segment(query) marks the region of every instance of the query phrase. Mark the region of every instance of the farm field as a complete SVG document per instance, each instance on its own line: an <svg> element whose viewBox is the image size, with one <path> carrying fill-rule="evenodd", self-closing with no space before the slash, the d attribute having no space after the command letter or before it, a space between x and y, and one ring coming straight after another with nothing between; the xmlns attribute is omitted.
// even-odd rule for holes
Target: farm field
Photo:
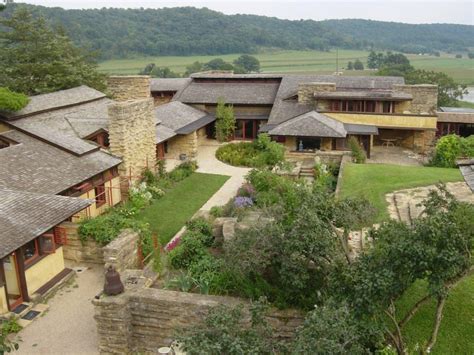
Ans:
<svg viewBox="0 0 474 355"><path fill-rule="evenodd" d="M332 50L331 52L309 51L269 51L255 54L261 64L262 73L311 73L332 74L336 69L336 51ZM186 66L196 61L205 62L218 57L231 62L241 54L227 54L229 55L195 56L184 56L143 57L131 59L110 60L99 63L99 69L104 72L112 74L136 74L150 63L154 63L158 66L168 67L172 70L181 74L185 72ZM406 55L414 67L428 70L443 71L459 82L465 84L474 84L474 60L466 58L456 59L453 54L443 54L439 57L424 55L412 55ZM338 56L340 70L346 66L348 61L359 59L366 64L367 57L370 52L354 50L339 50ZM362 71L345 71L344 75L371 75L372 69Z"/></svg>

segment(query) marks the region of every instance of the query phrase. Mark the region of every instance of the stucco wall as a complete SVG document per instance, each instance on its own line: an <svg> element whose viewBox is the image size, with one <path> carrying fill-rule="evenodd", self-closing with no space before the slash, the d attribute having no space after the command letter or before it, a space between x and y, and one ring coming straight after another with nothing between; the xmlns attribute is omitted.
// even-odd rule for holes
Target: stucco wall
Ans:
<svg viewBox="0 0 474 355"><path fill-rule="evenodd" d="M8 306L6 294L5 288L6 287L2 286L0 288L0 315L8 312Z"/></svg>
<svg viewBox="0 0 474 355"><path fill-rule="evenodd" d="M359 124L374 125L378 127L391 128L389 127L398 128L436 129L437 116L425 116L391 115L365 114L343 113L325 113L325 115L345 123L354 123Z"/></svg>
<svg viewBox="0 0 474 355"><path fill-rule="evenodd" d="M9 258L9 264L5 265L4 270L5 274L5 278L9 293L11 294L18 295L20 294L16 271L15 266L14 259L11 255L7 257Z"/></svg>
<svg viewBox="0 0 474 355"><path fill-rule="evenodd" d="M99 341L99 351L103 354L118 354L148 352L155 352L157 348L169 345L174 338L175 332L178 328L195 324L202 320L211 308L221 304L234 305L242 303L247 304L245 300L229 297L205 295L150 288L141 288L134 291L128 291L118 296L107 297L103 296L98 300L93 300L95 307L95 317ZM292 337L296 328L302 323L303 316L300 312L293 310L271 310L267 315L268 322L275 329L275 337L281 339L288 339Z"/></svg>
<svg viewBox="0 0 474 355"><path fill-rule="evenodd" d="M45 257L27 269L25 271L25 275L27 287L29 295L31 295L42 286L49 281L55 276L65 269L64 261L63 252L62 246L56 249L55 253L50 254Z"/></svg>

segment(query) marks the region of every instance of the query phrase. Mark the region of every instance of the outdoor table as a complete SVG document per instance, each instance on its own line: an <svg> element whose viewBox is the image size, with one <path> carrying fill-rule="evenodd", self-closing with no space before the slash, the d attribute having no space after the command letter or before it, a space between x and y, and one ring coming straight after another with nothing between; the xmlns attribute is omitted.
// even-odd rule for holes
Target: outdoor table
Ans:
<svg viewBox="0 0 474 355"><path fill-rule="evenodd" d="M391 146L395 146L395 144L397 141L397 139L381 139L382 143L383 141L382 146L388 147L387 148L391 145Z"/></svg>

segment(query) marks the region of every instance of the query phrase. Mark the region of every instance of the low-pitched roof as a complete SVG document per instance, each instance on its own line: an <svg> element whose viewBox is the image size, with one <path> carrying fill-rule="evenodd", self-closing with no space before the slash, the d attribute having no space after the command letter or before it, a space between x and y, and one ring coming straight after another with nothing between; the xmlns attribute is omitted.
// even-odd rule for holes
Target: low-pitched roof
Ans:
<svg viewBox="0 0 474 355"><path fill-rule="evenodd" d="M0 115L8 119L15 119L40 113L42 112L54 110L97 100L105 97L105 94L87 86L80 86L78 87L46 94L31 96L28 105L20 111L14 112L1 112Z"/></svg>
<svg viewBox="0 0 474 355"><path fill-rule="evenodd" d="M321 137L342 138L346 137L347 133L343 123L315 111L309 112L293 118L277 126L269 131L270 135L296 136L317 137Z"/></svg>
<svg viewBox="0 0 474 355"><path fill-rule="evenodd" d="M101 150L98 150L82 156L75 155L21 132L12 130L0 134L0 137L5 137L19 143L0 150L0 187L32 192L50 194L58 194L88 179L121 163L121 159Z"/></svg>
<svg viewBox="0 0 474 355"><path fill-rule="evenodd" d="M412 100L413 96L408 93L398 92L394 92L387 90L351 90L353 91L345 90L337 91L323 92L314 92L314 98L319 99L355 99L386 100L399 101Z"/></svg>
<svg viewBox="0 0 474 355"><path fill-rule="evenodd" d="M441 107L438 109L442 112L463 113L474 113L474 108L453 107Z"/></svg>
<svg viewBox="0 0 474 355"><path fill-rule="evenodd" d="M449 111L445 112L437 112L437 121L440 122L447 122L462 123L473 124L474 122L474 110L471 112Z"/></svg>
<svg viewBox="0 0 474 355"><path fill-rule="evenodd" d="M215 104L221 99L230 104L273 105L279 86L279 82L259 82L255 81L249 82L240 82L224 81L222 82L214 80L215 81L193 81L181 91L176 94L174 100L180 101L184 103L197 104Z"/></svg>
<svg viewBox="0 0 474 355"><path fill-rule="evenodd" d="M180 129L208 115L207 113L185 104L177 101L173 101L168 103L161 105L155 108L155 115L157 122L161 122L161 124L175 131Z"/></svg>
<svg viewBox="0 0 474 355"><path fill-rule="evenodd" d="M191 78L152 78L151 81L151 90L152 92L167 91L178 91L187 85L191 80Z"/></svg>
<svg viewBox="0 0 474 355"><path fill-rule="evenodd" d="M160 124L157 124L155 130L155 136L156 138L155 143L158 144L163 142L177 135L177 133L173 130L164 125Z"/></svg>
<svg viewBox="0 0 474 355"><path fill-rule="evenodd" d="M8 255L23 245L41 235L91 204L91 200L52 195L48 195L15 190L0 187L0 259Z"/></svg>

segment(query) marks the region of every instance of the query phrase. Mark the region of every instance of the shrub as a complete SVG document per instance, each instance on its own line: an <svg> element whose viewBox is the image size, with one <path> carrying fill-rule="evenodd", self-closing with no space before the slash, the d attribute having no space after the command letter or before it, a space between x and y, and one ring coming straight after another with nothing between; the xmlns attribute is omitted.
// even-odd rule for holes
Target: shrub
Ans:
<svg viewBox="0 0 474 355"><path fill-rule="evenodd" d="M352 136L353 137L350 137L348 142L351 150L352 152L352 157L354 162L360 164L365 163L367 158L364 150L356 138Z"/></svg>
<svg viewBox="0 0 474 355"><path fill-rule="evenodd" d="M222 206L213 206L210 210L210 215L216 218L225 216L224 215L224 207Z"/></svg>
<svg viewBox="0 0 474 355"><path fill-rule="evenodd" d="M168 257L170 265L175 269L186 268L192 263L198 260L207 255L207 251L203 242L203 235L199 233L195 232L187 231L181 239L179 244L173 249L169 252Z"/></svg>
<svg viewBox="0 0 474 355"><path fill-rule="evenodd" d="M245 197L239 196L234 199L234 206L237 208L246 208L251 207L253 206L253 202L252 198L248 197Z"/></svg>
<svg viewBox="0 0 474 355"><path fill-rule="evenodd" d="M0 111L18 111L25 107L28 104L29 100L28 96L20 93L16 93L9 90L8 88L0 87Z"/></svg>
<svg viewBox="0 0 474 355"><path fill-rule="evenodd" d="M233 134L236 126L236 121L234 115L233 107L230 105L226 105L222 99L219 99L216 111L216 139L220 142L224 142L228 140Z"/></svg>
<svg viewBox="0 0 474 355"><path fill-rule="evenodd" d="M441 137L438 141L437 141L433 157L432 158L430 164L435 166L442 167L456 167L456 160L461 154L461 146L460 137L456 135L452 134Z"/></svg>
<svg viewBox="0 0 474 355"><path fill-rule="evenodd" d="M197 163L193 161L188 161L182 163L172 171L168 175L171 180L177 182L178 182L189 176L196 170L197 170Z"/></svg>
<svg viewBox="0 0 474 355"><path fill-rule="evenodd" d="M201 235L200 238L204 245L208 247L212 246L214 239L212 231L212 226L206 219L202 217L198 217L187 222L186 225L188 231L195 232Z"/></svg>
<svg viewBox="0 0 474 355"><path fill-rule="evenodd" d="M248 197L253 199L255 197L255 193L256 193L255 189L252 185L248 183L245 183L238 189L237 196L246 197Z"/></svg>

